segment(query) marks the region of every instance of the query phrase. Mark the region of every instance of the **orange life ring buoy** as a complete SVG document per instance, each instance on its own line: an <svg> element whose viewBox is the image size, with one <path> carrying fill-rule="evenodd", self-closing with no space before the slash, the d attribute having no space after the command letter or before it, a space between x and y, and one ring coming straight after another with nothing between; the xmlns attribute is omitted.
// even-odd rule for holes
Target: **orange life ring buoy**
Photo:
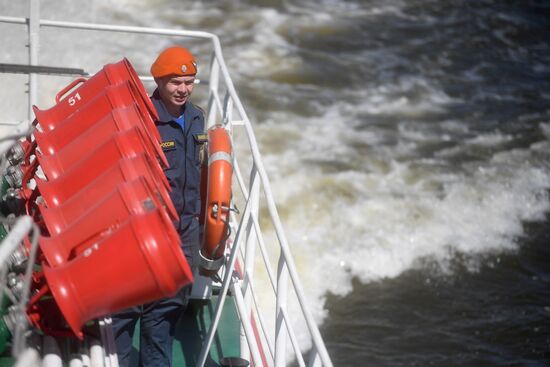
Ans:
<svg viewBox="0 0 550 367"><path fill-rule="evenodd" d="M225 243L229 235L229 218L231 199L231 189L233 169L231 140L227 131L220 124L208 129L208 163L203 168L202 194L206 196L203 202L203 212L201 216L204 222L204 231L202 245L200 252L199 271L201 275L210 276L215 275L220 268L224 261ZM206 188L205 183L205 168L207 171Z"/></svg>

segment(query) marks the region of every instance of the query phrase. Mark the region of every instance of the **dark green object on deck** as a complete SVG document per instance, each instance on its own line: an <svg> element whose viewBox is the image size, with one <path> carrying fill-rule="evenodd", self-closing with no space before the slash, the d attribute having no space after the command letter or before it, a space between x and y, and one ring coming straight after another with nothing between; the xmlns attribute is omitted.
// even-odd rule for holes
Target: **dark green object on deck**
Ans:
<svg viewBox="0 0 550 367"><path fill-rule="evenodd" d="M9 328L8 328L4 319L4 315L8 314L8 308L12 303L8 297L4 294L1 299L0 306L0 355L4 353L6 349L7 344L11 341L12 334ZM0 366L2 366L2 363L0 363Z"/></svg>
<svg viewBox="0 0 550 367"><path fill-rule="evenodd" d="M2 241L7 235L7 231L6 231L4 226L1 222L0 224L0 241Z"/></svg>
<svg viewBox="0 0 550 367"><path fill-rule="evenodd" d="M0 317L0 354L4 353L5 350L8 343L11 339L11 333L4 320L3 317ZM3 316L3 311L2 314Z"/></svg>
<svg viewBox="0 0 550 367"><path fill-rule="evenodd" d="M9 187L10 189L10 185L6 179L5 176L2 176L2 180L0 186L0 201L6 193L8 189Z"/></svg>
<svg viewBox="0 0 550 367"><path fill-rule="evenodd" d="M2 177L2 180L0 184L0 201L3 201L5 195L7 191L10 186L5 177ZM3 224L1 222L0 225L0 241L1 241L7 236L7 232Z"/></svg>
<svg viewBox="0 0 550 367"><path fill-rule="evenodd" d="M8 298L4 295L0 304L0 354L4 353L8 344L11 340L12 335L5 322L3 317L6 313L8 307L11 303ZM10 186L3 176L0 185L0 201L2 201L5 195L7 190ZM14 362L13 357L0 357L0 367L5 366L12 366ZM7 236L7 232L3 224L0 222L0 242Z"/></svg>

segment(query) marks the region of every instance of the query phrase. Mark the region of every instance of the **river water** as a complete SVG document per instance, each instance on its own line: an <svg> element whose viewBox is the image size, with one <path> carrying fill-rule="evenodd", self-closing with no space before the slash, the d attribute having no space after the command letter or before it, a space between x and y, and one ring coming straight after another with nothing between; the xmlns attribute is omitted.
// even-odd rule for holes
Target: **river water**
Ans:
<svg viewBox="0 0 550 367"><path fill-rule="evenodd" d="M255 1L97 0L85 2L41 1L43 18L203 30L218 34L241 99L249 111L296 262L335 366L544 366L550 364L550 195L550 2L540 0L492 1L406 0L261 0ZM44 64L97 70L98 66L127 55L139 71L144 74L159 49L179 40L159 40L148 36L117 38L98 34L45 31L42 47ZM23 62L21 34L3 32L3 62ZM7 88L4 82L1 117L17 119L25 112L11 99L25 91ZM0 0L0 10L4 15L27 16L26 3ZM199 56L199 73L209 55L204 44L183 42ZM41 76L44 95L50 96L63 85ZM42 106L53 103L51 97L41 97Z"/></svg>

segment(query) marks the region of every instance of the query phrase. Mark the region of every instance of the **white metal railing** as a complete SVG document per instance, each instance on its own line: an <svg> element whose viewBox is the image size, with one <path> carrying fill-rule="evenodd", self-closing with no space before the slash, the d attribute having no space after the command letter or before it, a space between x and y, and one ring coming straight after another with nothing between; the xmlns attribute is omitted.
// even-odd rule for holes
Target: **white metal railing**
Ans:
<svg viewBox="0 0 550 367"><path fill-rule="evenodd" d="M25 271L22 286L22 293L18 300L10 294L5 286L6 282L2 280L2 297L7 296L15 306L14 320L13 321L14 329L12 353L17 354L22 352L25 346L23 333L24 333L26 324L25 317L26 305L29 298L30 285L31 281L33 264L35 263L30 261L35 259L38 243L39 230L30 216L21 216L2 243L0 250L0 264L6 265L11 256L20 245L25 237L32 231L33 233L32 244L28 262ZM7 266L2 266L1 270L3 280L8 271Z"/></svg>
<svg viewBox="0 0 550 367"><path fill-rule="evenodd" d="M288 315L287 308L290 284L310 334L312 347L308 366L318 365L333 366L316 324L306 304L303 290L273 197L269 181L258 147L251 123L238 96L223 57L219 37L208 32L84 23L45 20L39 19L39 0L30 0L30 18L0 17L0 23L28 24L29 38L29 65L37 65L39 58L38 52L40 27L49 27L168 36L191 37L210 41L213 49L210 70L208 105L206 119L208 127L221 120L234 137L243 130L250 146L246 153L252 156L252 165L248 173L249 181L247 186L237 160L240 152L234 151L234 173L245 202L245 210L239 214L232 214L232 227L237 228L225 267L224 278L216 306L212 324L200 354L197 366L203 366L207 358L228 292L231 287L242 324L242 355L253 360L255 366L285 366L287 355L287 338L291 343L293 351L300 366L306 365L297 339ZM258 296L253 290L254 281L253 270L257 245L276 298L275 331L271 334L258 307ZM258 218L262 190L264 203L267 207L276 235L280 252L277 272L273 272ZM37 81L35 74L29 74L29 122L32 118L31 105L36 103ZM234 272L239 256L244 259L239 272ZM220 99L220 90L225 90L225 95ZM236 109L238 120L232 115Z"/></svg>

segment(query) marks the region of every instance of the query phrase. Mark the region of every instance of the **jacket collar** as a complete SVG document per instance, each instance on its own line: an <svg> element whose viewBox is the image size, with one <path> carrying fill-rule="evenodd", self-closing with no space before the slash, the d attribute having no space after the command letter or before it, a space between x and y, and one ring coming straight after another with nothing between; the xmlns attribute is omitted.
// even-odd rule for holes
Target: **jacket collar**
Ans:
<svg viewBox="0 0 550 367"><path fill-rule="evenodd" d="M159 117L159 121L166 123L174 120L174 118L167 110L158 93L158 89L155 89L151 98L152 101L158 113ZM190 125L195 118L199 116L200 111L188 100L182 107L183 110L185 131L189 129Z"/></svg>

